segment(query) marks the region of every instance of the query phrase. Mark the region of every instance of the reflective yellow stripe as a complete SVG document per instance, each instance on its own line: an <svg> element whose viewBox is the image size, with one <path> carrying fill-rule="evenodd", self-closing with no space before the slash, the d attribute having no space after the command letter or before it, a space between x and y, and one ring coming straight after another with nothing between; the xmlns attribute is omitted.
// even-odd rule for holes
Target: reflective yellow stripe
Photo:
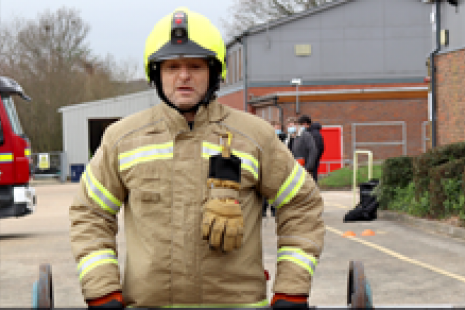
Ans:
<svg viewBox="0 0 465 310"><path fill-rule="evenodd" d="M274 206L275 208L279 208L292 200L301 188L305 181L306 175L305 170L301 166L301 165L296 162L294 166L293 170L291 174L280 188L275 198L269 201L270 205Z"/></svg>
<svg viewBox="0 0 465 310"><path fill-rule="evenodd" d="M78 265L78 271L80 279L91 270L98 266L105 264L114 264L118 265L116 254L113 250L108 249L104 250L93 252L81 259Z"/></svg>
<svg viewBox="0 0 465 310"><path fill-rule="evenodd" d="M13 154L11 153L0 153L0 163L5 163L12 162L13 160Z"/></svg>
<svg viewBox="0 0 465 310"><path fill-rule="evenodd" d="M240 158L241 160L241 167L246 170L253 174L256 179L258 179L259 167L259 162L252 155L242 152L236 150L232 150L232 154ZM220 154L222 150L221 146L217 145L207 142L203 142L202 149L202 157L207 159L211 156L215 155Z"/></svg>
<svg viewBox="0 0 465 310"><path fill-rule="evenodd" d="M290 247L281 247L278 252L278 257L277 262L286 260L290 261L300 266L305 269L313 276L314 271L317 265L317 261L316 258L306 253L302 250L298 248Z"/></svg>
<svg viewBox="0 0 465 310"><path fill-rule="evenodd" d="M251 308L268 307L269 305L268 300L264 300L256 303L250 304L209 304L187 305L182 305L184 304L175 305L163 306L163 308Z"/></svg>
<svg viewBox="0 0 465 310"><path fill-rule="evenodd" d="M119 200L110 193L107 189L103 187L101 183L96 179L92 173L90 166L87 166L86 170L82 176L85 182L87 190L88 195L102 208L112 214L116 214L119 210L122 204Z"/></svg>
<svg viewBox="0 0 465 310"><path fill-rule="evenodd" d="M144 146L128 152L123 153L118 156L119 160L119 167L120 171L125 170L139 163L160 159L168 159L173 158L174 145L173 141L162 144L157 144Z"/></svg>

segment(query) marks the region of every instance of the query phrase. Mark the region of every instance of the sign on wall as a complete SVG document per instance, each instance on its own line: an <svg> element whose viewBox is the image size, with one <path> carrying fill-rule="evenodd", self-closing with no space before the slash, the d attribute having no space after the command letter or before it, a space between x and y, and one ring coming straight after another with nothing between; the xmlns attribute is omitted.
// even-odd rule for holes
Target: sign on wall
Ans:
<svg viewBox="0 0 465 310"><path fill-rule="evenodd" d="M49 154L47 153L42 153L38 155L38 165L39 169L43 170L50 169L50 161Z"/></svg>

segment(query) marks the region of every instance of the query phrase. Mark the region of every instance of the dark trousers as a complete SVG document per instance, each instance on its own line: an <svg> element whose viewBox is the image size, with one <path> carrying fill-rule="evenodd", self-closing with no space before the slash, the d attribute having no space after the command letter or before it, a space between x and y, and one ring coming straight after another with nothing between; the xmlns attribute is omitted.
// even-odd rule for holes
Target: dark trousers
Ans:
<svg viewBox="0 0 465 310"><path fill-rule="evenodd" d="M312 173L312 176L316 184L318 181L318 169L320 164L320 160L318 160L315 165L315 167Z"/></svg>
<svg viewBox="0 0 465 310"><path fill-rule="evenodd" d="M263 197L262 212L262 216L266 216L266 212L267 208L269 205L266 199L264 198ZM274 216L276 212L275 207L270 206L271 212L273 217Z"/></svg>

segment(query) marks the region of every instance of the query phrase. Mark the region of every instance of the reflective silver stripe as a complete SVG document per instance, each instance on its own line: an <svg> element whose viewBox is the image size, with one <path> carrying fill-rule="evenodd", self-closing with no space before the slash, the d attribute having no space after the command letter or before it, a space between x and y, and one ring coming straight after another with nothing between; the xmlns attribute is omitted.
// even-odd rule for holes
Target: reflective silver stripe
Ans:
<svg viewBox="0 0 465 310"><path fill-rule="evenodd" d="M316 267L312 260L296 252L292 251L281 251L283 252L279 252L277 257L278 259L284 256L290 256L296 259L305 264L313 271L314 271Z"/></svg>
<svg viewBox="0 0 465 310"><path fill-rule="evenodd" d="M107 259L116 259L118 258L114 255L109 253L103 253L105 254L100 254L88 259L88 260L83 263L78 270L80 276L84 274L91 269L92 269L92 265L93 265L99 261Z"/></svg>
<svg viewBox="0 0 465 310"><path fill-rule="evenodd" d="M120 209L121 204L116 204L106 196L104 192L102 192L97 184L95 184L91 177L92 172L89 170L85 172L86 182L88 189L89 196L91 196L101 207L114 214L116 214Z"/></svg>
<svg viewBox="0 0 465 310"><path fill-rule="evenodd" d="M127 157L121 158L120 157L119 163L120 167L122 167L134 161L135 162L142 158L160 155L167 155L172 154L174 150L174 146L169 146L171 147L161 148L153 148L146 150L137 151L133 154Z"/></svg>
<svg viewBox="0 0 465 310"><path fill-rule="evenodd" d="M297 170L296 174L295 175L285 189L283 190L272 204L273 207L278 208L282 205L285 200L292 195L292 193L296 194L296 192L297 186L301 178L304 174L305 172L303 168L298 164L296 164Z"/></svg>
<svg viewBox="0 0 465 310"><path fill-rule="evenodd" d="M258 175L259 171L259 170L256 164L252 161L246 158L242 157L240 157L241 160L243 164L244 164L252 168L257 175ZM233 153L234 155L234 150Z"/></svg>
<svg viewBox="0 0 465 310"><path fill-rule="evenodd" d="M222 152L215 150L214 150L208 147L204 146L203 146L202 150L203 154L206 154L210 156L214 156L219 154Z"/></svg>

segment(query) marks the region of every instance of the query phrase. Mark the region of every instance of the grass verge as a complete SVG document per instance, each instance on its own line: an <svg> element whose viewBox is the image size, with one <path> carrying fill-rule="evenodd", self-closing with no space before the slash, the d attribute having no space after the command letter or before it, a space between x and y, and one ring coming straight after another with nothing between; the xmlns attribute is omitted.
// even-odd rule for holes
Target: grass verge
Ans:
<svg viewBox="0 0 465 310"><path fill-rule="evenodd" d="M324 177L323 176L319 182L320 189L348 189L352 187L353 175L353 167L344 167L344 168L331 172L330 174ZM368 166L363 166L358 168L357 173L357 184L368 181ZM382 174L382 165L373 165L373 178L380 179Z"/></svg>

